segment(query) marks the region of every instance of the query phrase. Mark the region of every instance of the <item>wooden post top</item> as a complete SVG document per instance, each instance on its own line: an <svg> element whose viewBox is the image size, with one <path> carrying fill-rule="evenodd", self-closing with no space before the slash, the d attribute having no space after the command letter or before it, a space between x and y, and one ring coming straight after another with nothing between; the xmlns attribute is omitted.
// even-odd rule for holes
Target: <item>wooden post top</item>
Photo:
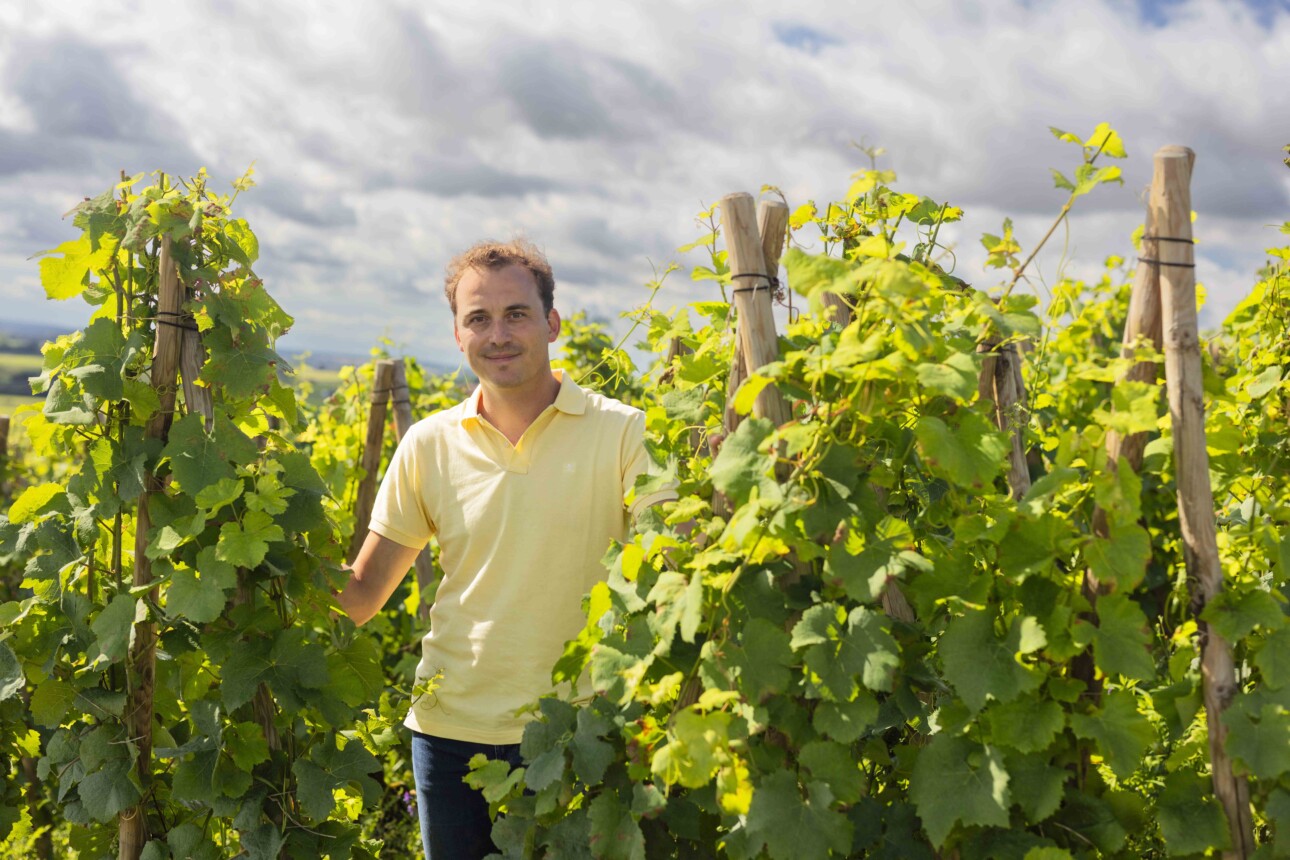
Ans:
<svg viewBox="0 0 1290 860"><path fill-rule="evenodd" d="M1195 152L1188 147L1175 144L1161 146L1154 154L1154 159L1178 158L1181 157L1186 159L1189 174L1194 166L1195 158Z"/></svg>
<svg viewBox="0 0 1290 860"><path fill-rule="evenodd" d="M376 362L373 387L370 396L370 403L383 405L389 401L395 373L395 361L390 359L381 359Z"/></svg>
<svg viewBox="0 0 1290 860"><path fill-rule="evenodd" d="M1190 182L1196 154L1190 149L1176 144L1157 149L1153 162L1154 167L1147 222L1150 228L1143 244L1144 258L1158 261L1162 283L1180 278L1185 273L1194 276L1190 268L1194 262L1192 238Z"/></svg>
<svg viewBox="0 0 1290 860"><path fill-rule="evenodd" d="M723 196L720 202L722 230L726 243L733 284L732 295L737 315L736 334L740 342L748 370L752 372L778 359L778 341L773 314L770 278L775 276L776 271L768 271L767 251L758 227L757 209L752 196L744 191ZM776 425L782 425L792 417L789 405L773 386L768 386L756 398L753 414L769 419ZM764 211L768 216L777 211L768 206Z"/></svg>
<svg viewBox="0 0 1290 860"><path fill-rule="evenodd" d="M766 272L772 278L776 278L787 235L787 229L789 218L789 207L783 202L776 200L762 200L758 207L758 228L763 248Z"/></svg>

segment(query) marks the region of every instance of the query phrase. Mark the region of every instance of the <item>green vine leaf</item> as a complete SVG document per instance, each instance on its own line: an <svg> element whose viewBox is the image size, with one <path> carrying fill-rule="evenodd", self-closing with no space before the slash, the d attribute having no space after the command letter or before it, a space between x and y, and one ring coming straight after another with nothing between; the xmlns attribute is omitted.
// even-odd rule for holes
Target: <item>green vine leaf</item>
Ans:
<svg viewBox="0 0 1290 860"><path fill-rule="evenodd" d="M217 559L232 566L252 568L260 564L264 559L272 542L284 539L283 529L274 523L271 515L257 511L247 511L240 523L235 521L224 523L221 527L215 554Z"/></svg>
<svg viewBox="0 0 1290 860"><path fill-rule="evenodd" d="M1171 854L1178 856L1205 853L1211 849L1228 850L1231 842L1229 828L1221 808L1214 797L1211 779L1184 770L1166 774L1164 790L1161 794L1157 813L1161 834Z"/></svg>
<svg viewBox="0 0 1290 860"><path fill-rule="evenodd" d="M1262 703L1260 708L1256 701L1247 702L1238 700L1223 711L1223 721L1228 730L1226 747L1232 758L1260 779L1276 780L1290 771L1290 709L1275 703Z"/></svg>
<svg viewBox="0 0 1290 860"><path fill-rule="evenodd" d="M172 576L170 588L167 593L166 607L172 614L183 617L200 624L212 621L221 616L226 604L226 590L236 587L236 570L232 565L216 559L212 550L208 547L199 552L197 569L177 568Z"/></svg>
<svg viewBox="0 0 1290 860"><path fill-rule="evenodd" d="M886 617L859 605L848 614L842 607L831 604L820 604L808 610L793 630L790 645L796 650L804 649L804 661L807 668L834 700L846 702L855 697L857 691L856 678L869 690L891 691L895 671L900 665L899 650L888 630L889 623Z"/></svg>
<svg viewBox="0 0 1290 860"><path fill-rule="evenodd" d="M1136 770L1144 755L1156 740L1156 733L1147 717L1138 710L1136 695L1125 690L1109 691L1104 695L1102 705L1088 714L1071 714L1070 723L1077 736L1094 741L1102 757L1118 778L1125 779Z"/></svg>
<svg viewBox="0 0 1290 860"><path fill-rule="evenodd" d="M795 777L789 772L781 771L768 776L756 787L748 814L747 826L750 845L754 852L765 846L771 860L796 860L803 857L828 857L830 851L845 855L851 843L852 825L844 816L830 809L834 797L825 783L814 781L806 785L807 798L803 798Z"/></svg>
<svg viewBox="0 0 1290 860"><path fill-rule="evenodd" d="M1042 682L1043 674L1018 660L1022 650L1023 626L1021 619L1014 620L1004 638L997 638L994 631L994 620L987 611L972 611L952 621L941 638L940 646L946 677L955 687L969 708L979 712L989 699L1006 702L1020 695L1037 689Z"/></svg>
<svg viewBox="0 0 1290 860"><path fill-rule="evenodd" d="M1145 615L1139 606L1122 592L1102 596L1097 603L1098 627L1093 639L1094 658L1098 668L1109 677L1117 674L1134 680L1149 681L1155 676L1155 665L1151 655L1152 642Z"/></svg>
<svg viewBox="0 0 1290 860"><path fill-rule="evenodd" d="M146 618L146 608L143 602L125 593L115 595L90 626L97 639L98 652L99 658L112 662L124 660L128 649L134 639L134 624Z"/></svg>
<svg viewBox="0 0 1290 860"><path fill-rule="evenodd" d="M333 790L351 785L357 786L361 792L365 803L375 803L381 795L380 786L369 775L382 769L379 763L358 741L349 741L342 750L329 743L317 745L309 758L296 760L291 769L298 780L301 808L312 820L319 821L326 819L335 806Z"/></svg>
<svg viewBox="0 0 1290 860"><path fill-rule="evenodd" d="M1008 774L1001 755L993 748L976 744L966 738L938 735L920 751L910 778L910 795L931 841L936 847L945 845L955 825L1007 827L1011 799Z"/></svg>
<svg viewBox="0 0 1290 860"><path fill-rule="evenodd" d="M982 490L998 476L1006 460L1007 444L1004 436L988 424L984 418L974 413L966 413L954 429L938 418L925 415L918 419L915 430L922 456L932 472L959 487Z"/></svg>
<svg viewBox="0 0 1290 860"><path fill-rule="evenodd" d="M588 844L594 857L604 860L646 860L645 841L639 826L626 807L621 804L614 793L606 792L597 796L591 803L588 814L590 825Z"/></svg>
<svg viewBox="0 0 1290 860"><path fill-rule="evenodd" d="M1123 591L1131 590L1141 582L1152 553L1150 537L1146 531L1135 523L1112 525L1108 538L1093 537L1085 547L1085 553L1090 569L1100 581L1110 584Z"/></svg>

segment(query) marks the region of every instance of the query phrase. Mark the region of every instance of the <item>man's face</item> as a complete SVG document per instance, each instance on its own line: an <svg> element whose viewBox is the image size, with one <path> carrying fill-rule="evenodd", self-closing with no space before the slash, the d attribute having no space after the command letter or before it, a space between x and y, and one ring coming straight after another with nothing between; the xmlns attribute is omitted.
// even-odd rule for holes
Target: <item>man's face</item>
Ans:
<svg viewBox="0 0 1290 860"><path fill-rule="evenodd" d="M471 368L485 386L500 389L516 389L544 384L550 375L548 345L557 339L560 328L559 315L553 310L548 314L544 312L537 284L531 272L519 265L510 265L500 269L470 269L460 279L456 292L457 312L454 324L455 337Z"/></svg>

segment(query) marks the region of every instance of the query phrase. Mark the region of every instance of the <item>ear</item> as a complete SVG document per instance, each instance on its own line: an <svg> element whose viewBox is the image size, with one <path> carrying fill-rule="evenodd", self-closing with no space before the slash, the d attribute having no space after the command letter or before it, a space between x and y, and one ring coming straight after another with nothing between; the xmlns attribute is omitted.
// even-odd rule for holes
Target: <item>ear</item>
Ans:
<svg viewBox="0 0 1290 860"><path fill-rule="evenodd" d="M454 339L460 351L464 352L464 348L462 345L460 333L456 323L455 316L453 328Z"/></svg>
<svg viewBox="0 0 1290 860"><path fill-rule="evenodd" d="M553 343L558 339L561 327L561 319L558 312L553 308L548 314L547 320L549 327L549 333L548 342Z"/></svg>

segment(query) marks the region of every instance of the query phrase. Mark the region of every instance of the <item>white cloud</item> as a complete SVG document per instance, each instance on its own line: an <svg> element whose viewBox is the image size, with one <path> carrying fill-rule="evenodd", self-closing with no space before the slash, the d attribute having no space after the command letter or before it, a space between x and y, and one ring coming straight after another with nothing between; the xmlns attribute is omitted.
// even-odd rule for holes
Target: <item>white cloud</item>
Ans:
<svg viewBox="0 0 1290 860"><path fill-rule="evenodd" d="M642 284L697 232L692 214L727 192L778 184L794 203L837 197L866 160L852 142L882 144L903 188L965 207L967 220L942 234L956 243L959 275L984 286L999 276L981 271L980 234L1012 215L1024 246L1038 241L1062 202L1047 168L1070 170L1079 153L1047 134L1049 124L1085 134L1104 119L1119 129L1129 148L1124 187L1105 187L1080 200L1071 225L1070 274L1094 278L1108 253L1127 254L1156 147L1178 141L1197 150L1198 271L1217 313L1239 300L1290 205L1290 176L1280 164L1290 76L1290 15L1261 20L1237 0L1169 4L1163 25L1138 17L1132 4L991 2L830 5L795 10L765 1L527 4L491 1L434 8L412 3L123 2L18 4L0 11L0 178L0 294L14 315L77 322L80 312L43 303L28 255L61 229L58 214L113 182L117 169L210 170L229 181L254 160L261 185L243 200L262 243L260 274L297 322L290 347L362 352L386 332L417 354L452 360L451 323L439 290L446 258L475 239L524 233L546 246L561 284L557 305L609 315L642 299ZM715 294L672 276L667 302ZM1039 260L1038 272L1051 279L1062 250L1057 242Z"/></svg>

